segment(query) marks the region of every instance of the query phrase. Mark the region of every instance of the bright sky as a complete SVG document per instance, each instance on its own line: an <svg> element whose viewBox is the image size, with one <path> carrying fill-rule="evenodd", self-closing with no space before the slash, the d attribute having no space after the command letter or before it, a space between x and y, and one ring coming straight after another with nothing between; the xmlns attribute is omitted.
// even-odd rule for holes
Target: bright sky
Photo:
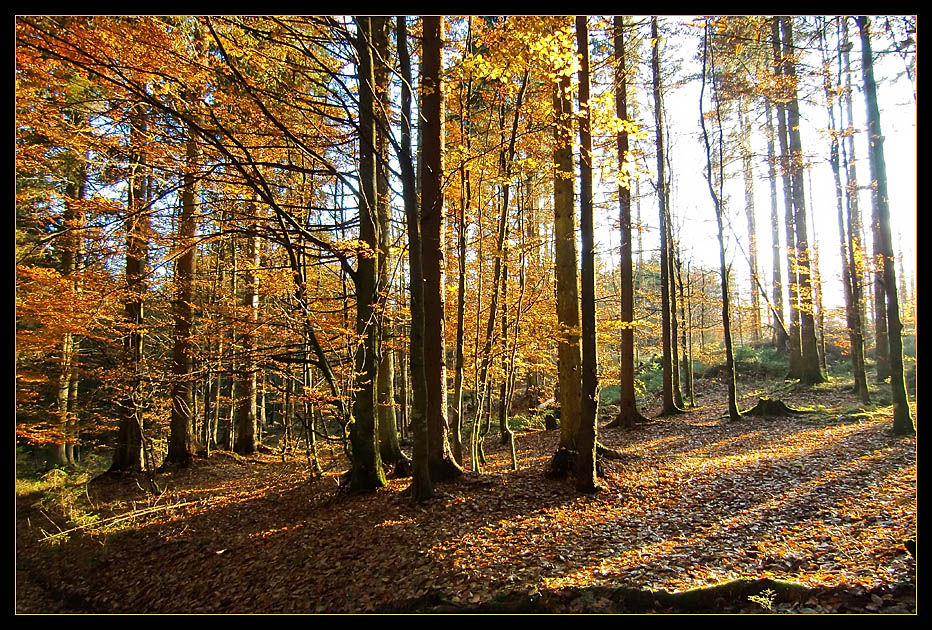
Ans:
<svg viewBox="0 0 932 630"><path fill-rule="evenodd" d="M872 39L886 161L894 248L897 254L902 250L908 287L916 276L917 190L916 106L911 82L905 75L893 80L906 66L896 53L877 56L877 49L887 47L887 38ZM706 159L698 121L700 84L696 79L666 92L665 109L672 139L670 149L673 174L672 208L680 226L684 260L691 257L700 265L718 269L718 244L714 212L704 175ZM823 95L821 88L804 94L811 102L800 102L802 149L813 167L811 195L806 175L806 201L820 244L820 262L826 309L844 305L834 182L828 159L830 144L824 130L829 125ZM759 157L755 162L755 206L758 235L758 269L768 293L771 275L770 185L767 178L766 145L762 115L755 123L752 109L753 151ZM870 180L866 133L866 105L860 87L860 43L857 28L852 25L850 36L854 41L851 57L853 66L854 110L856 134L857 177L863 186ZM733 166L725 190L732 224L746 249L747 233L744 205L744 185L739 163ZM662 64L681 62L680 74L699 73L700 67L694 59L700 41L682 41L678 46L666 42L661 51ZM658 209L656 196L650 194L641 200L642 219L651 229L644 239L645 249L658 247L656 232ZM731 237L727 255L746 301L750 278L746 259ZM602 203L600 249L617 249L618 231L609 234L606 227L617 220L617 205ZM870 191L861 191L860 206L865 225L870 225L871 207ZM778 183L778 211L781 217L781 240L784 236L782 183ZM641 181L641 194L652 193L653 187L649 182ZM650 125L649 144L654 142L653 119L642 121ZM661 30L664 23L683 18L661 17ZM607 188L614 185L606 175L602 185ZM653 115L642 107L641 118ZM643 104L650 94L638 95ZM655 168L654 158L648 158L650 168ZM817 64L820 60L811 58L807 65Z"/></svg>

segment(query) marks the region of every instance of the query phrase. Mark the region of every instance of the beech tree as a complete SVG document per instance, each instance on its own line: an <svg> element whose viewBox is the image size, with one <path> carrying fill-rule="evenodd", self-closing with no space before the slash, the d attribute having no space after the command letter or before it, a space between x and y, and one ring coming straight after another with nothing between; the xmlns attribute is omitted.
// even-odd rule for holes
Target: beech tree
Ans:
<svg viewBox="0 0 932 630"><path fill-rule="evenodd" d="M620 265L621 350L619 380L620 399L618 416L609 426L618 426L629 428L634 424L646 420L637 409L634 384L634 288L632 268L631 192L628 132L622 128L617 134L619 217L621 258ZM614 16L613 29L613 51L615 63L615 101L617 118L622 121L628 120L627 105L627 87L629 80L626 70L625 57L625 25L623 16Z"/></svg>
<svg viewBox="0 0 932 630"><path fill-rule="evenodd" d="M593 201L591 115L588 23L585 16L576 16L576 33L580 60L579 81L579 98L581 113L579 120L580 154L580 221L582 254L580 279L581 283L582 363L582 381L580 418L576 446L578 454L576 473L576 488L583 492L593 492L598 489L596 475L597 412L598 408L595 294L595 252L593 220Z"/></svg>
<svg viewBox="0 0 932 630"><path fill-rule="evenodd" d="M903 368L902 325L900 317L895 268L895 261L892 243L886 169L879 109L877 101L877 90L873 70L873 60L870 37L870 22L867 16L857 16L857 22L861 38L862 69L870 145L869 160L872 184L871 196L875 222L880 235L880 248L878 260L883 276L883 285L886 298L886 312L890 367L890 378L894 411L893 432L899 435L909 434L915 432L907 396Z"/></svg>

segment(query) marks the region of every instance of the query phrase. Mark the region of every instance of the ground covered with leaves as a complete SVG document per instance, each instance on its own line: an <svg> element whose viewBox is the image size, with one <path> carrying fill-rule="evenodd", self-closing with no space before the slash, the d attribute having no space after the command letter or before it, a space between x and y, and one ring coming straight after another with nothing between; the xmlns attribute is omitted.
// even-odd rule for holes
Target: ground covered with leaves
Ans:
<svg viewBox="0 0 932 630"><path fill-rule="evenodd" d="M607 461L600 494L579 495L569 482L551 481L544 474L558 441L558 431L517 432L518 471L510 470L510 454L493 439L487 440L488 472L439 486L437 499L415 506L406 492L410 479L395 479L376 493L352 496L337 487L347 461L336 452L325 461L325 475L312 476L303 457L286 459L272 453L243 458L219 451L187 468L158 475L161 495L147 493L143 480L100 478L74 490L68 510L57 509L36 492L18 497L16 517L16 612L172 613L545 612L916 612L916 437L892 437L890 408L857 409L852 397L831 388L779 392L786 403L812 412L783 418L748 417L737 423L726 420L717 389L711 386L695 411L654 420L631 431L600 430L600 442L622 453L620 459ZM741 406L750 408L758 400L752 391Z"/></svg>

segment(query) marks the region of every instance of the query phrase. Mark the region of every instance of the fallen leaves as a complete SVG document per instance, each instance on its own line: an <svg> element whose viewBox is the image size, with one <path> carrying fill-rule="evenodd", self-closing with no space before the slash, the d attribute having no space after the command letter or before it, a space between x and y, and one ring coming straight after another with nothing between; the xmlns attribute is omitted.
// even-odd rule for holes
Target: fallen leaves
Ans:
<svg viewBox="0 0 932 630"><path fill-rule="evenodd" d="M783 419L719 421L720 409L711 407L669 419L655 420L632 432L603 431L599 439L628 456L623 462L607 462L606 491L592 497L578 495L569 483L548 482L543 474L549 454L556 449L557 432L518 433L519 471L510 471L510 454L494 440L487 441L488 473L440 486L441 496L420 506L410 504L406 479L391 480L385 489L354 497L338 493L335 484L318 482L301 464L261 455L242 464L216 457L162 477L170 489L159 501L185 505L183 510L150 510L154 501L129 484L95 482L88 488L98 514L105 517L138 511L122 531L96 532L62 543L56 551L40 543L28 506L19 506L17 516L17 579L56 581L57 601L69 610L108 612L345 612L425 610L438 605L477 607L520 593L556 593L571 589L631 587L679 592L741 578L772 578L820 588L863 589L864 611L915 611L915 600L884 596L878 588L915 583L915 562L902 545L916 533L916 439L891 437L888 417L848 422ZM49 602L29 583L17 588L17 611L51 612ZM615 611L606 597L588 594L566 607L591 612ZM773 604L777 612L831 611L845 605L820 600L810 604ZM338 476L341 462L334 459L329 475ZM734 606L756 606L745 599Z"/></svg>

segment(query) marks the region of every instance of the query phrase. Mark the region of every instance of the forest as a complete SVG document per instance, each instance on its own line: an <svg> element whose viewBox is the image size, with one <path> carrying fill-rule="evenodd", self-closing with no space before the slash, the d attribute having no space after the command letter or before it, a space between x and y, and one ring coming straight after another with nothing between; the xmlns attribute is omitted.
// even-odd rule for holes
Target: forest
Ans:
<svg viewBox="0 0 932 630"><path fill-rule="evenodd" d="M324 613L721 613L744 614L916 613L917 447L917 16L87 16L21 15L14 17L15 613Z"/></svg>

